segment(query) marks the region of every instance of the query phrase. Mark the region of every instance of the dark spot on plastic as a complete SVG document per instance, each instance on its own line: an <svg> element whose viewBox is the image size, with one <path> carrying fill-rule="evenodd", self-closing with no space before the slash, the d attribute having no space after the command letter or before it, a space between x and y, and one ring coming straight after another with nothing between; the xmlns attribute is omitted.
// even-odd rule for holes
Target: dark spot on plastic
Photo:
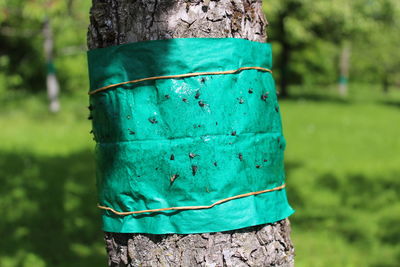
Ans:
<svg viewBox="0 0 400 267"><path fill-rule="evenodd" d="M205 83L206 79L205 77L202 77L200 80L201 83Z"/></svg>
<svg viewBox="0 0 400 267"><path fill-rule="evenodd" d="M171 154L170 159L170 160L174 160L175 158L173 154Z"/></svg>
<svg viewBox="0 0 400 267"><path fill-rule="evenodd" d="M197 91L195 97L197 100L200 96L200 95L199 91Z"/></svg>
<svg viewBox="0 0 400 267"><path fill-rule="evenodd" d="M165 95L165 98L168 99L171 97L169 95Z"/></svg>
<svg viewBox="0 0 400 267"><path fill-rule="evenodd" d="M218 122L216 122L216 125L218 125Z"/></svg>
<svg viewBox="0 0 400 267"><path fill-rule="evenodd" d="M134 135L135 133L135 132L129 129L128 130L130 135Z"/></svg>
<svg viewBox="0 0 400 267"><path fill-rule="evenodd" d="M251 88L249 88L248 93L251 94L253 93L253 89Z"/></svg>
<svg viewBox="0 0 400 267"><path fill-rule="evenodd" d="M179 174L175 174L171 176L170 179L170 184L172 184L179 176Z"/></svg>
<svg viewBox="0 0 400 267"><path fill-rule="evenodd" d="M215 165L213 166L217 166L217 162L212 163Z"/></svg>
<svg viewBox="0 0 400 267"><path fill-rule="evenodd" d="M266 162L269 161L265 159L262 161Z"/></svg>
<svg viewBox="0 0 400 267"><path fill-rule="evenodd" d="M242 153L240 153L239 152L238 157L241 162L243 160L243 156Z"/></svg>
<svg viewBox="0 0 400 267"><path fill-rule="evenodd" d="M205 104L201 99L198 103L200 107L204 107L205 105Z"/></svg>
<svg viewBox="0 0 400 267"><path fill-rule="evenodd" d="M236 131L234 131L230 134L233 136L236 136Z"/></svg>
<svg viewBox="0 0 400 267"><path fill-rule="evenodd" d="M148 119L150 123L151 122L153 124L157 123L159 122L155 119L157 118L150 118Z"/></svg>
<svg viewBox="0 0 400 267"><path fill-rule="evenodd" d="M192 172L193 176L195 176L198 168L196 165L192 165Z"/></svg>
<svg viewBox="0 0 400 267"><path fill-rule="evenodd" d="M256 168L261 168L261 166L260 165L256 165Z"/></svg>
<svg viewBox="0 0 400 267"><path fill-rule="evenodd" d="M186 103L189 101L185 98L183 98L182 101Z"/></svg>
<svg viewBox="0 0 400 267"><path fill-rule="evenodd" d="M280 141L280 137L278 137L277 140L278 144Z"/></svg>
<svg viewBox="0 0 400 267"><path fill-rule="evenodd" d="M157 170L158 170L158 166L157 168L154 169Z"/></svg>
<svg viewBox="0 0 400 267"><path fill-rule="evenodd" d="M239 102L239 104L243 104L245 102L242 98L238 98Z"/></svg>
<svg viewBox="0 0 400 267"><path fill-rule="evenodd" d="M268 92L267 92L265 93L261 96L261 99L264 101L266 101L266 100L268 97Z"/></svg>
<svg viewBox="0 0 400 267"><path fill-rule="evenodd" d="M277 112L279 112L279 107L277 105L275 108L276 113Z"/></svg>

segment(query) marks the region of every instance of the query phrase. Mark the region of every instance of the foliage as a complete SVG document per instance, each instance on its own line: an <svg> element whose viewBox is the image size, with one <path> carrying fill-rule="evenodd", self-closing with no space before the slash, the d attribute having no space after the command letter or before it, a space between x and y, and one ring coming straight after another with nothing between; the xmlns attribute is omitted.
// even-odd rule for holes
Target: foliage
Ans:
<svg viewBox="0 0 400 267"><path fill-rule="evenodd" d="M400 3L396 0L338 0L334 1L322 0L271 0L264 2L264 7L270 26L270 40L275 46L276 69L282 69L284 64L288 69L285 76L277 75L278 79L284 78L292 84L309 84L334 83L338 78L338 64L341 45L346 41L352 44L354 55L351 60L352 81L362 81L381 82L383 73L390 75L392 84L396 82L395 77L399 75L400 56L393 54L400 45L399 39L400 33ZM288 61L282 61L285 50L289 55Z"/></svg>
<svg viewBox="0 0 400 267"><path fill-rule="evenodd" d="M400 84L399 71L400 57L395 52L400 45L400 2L396 0L271 0L263 2L269 23L269 39L274 45L275 76L279 82L283 76L291 84L333 84L339 79L339 54L344 41L352 43L351 81L386 82L393 85ZM42 26L45 19L50 19L55 35L55 62L63 92L86 90L88 85L85 50L86 34L90 1L33 0L29 1L19 0L1 0L0 5L0 86L0 93L16 89L22 89L32 91L44 91L45 63L43 55L43 47Z"/></svg>

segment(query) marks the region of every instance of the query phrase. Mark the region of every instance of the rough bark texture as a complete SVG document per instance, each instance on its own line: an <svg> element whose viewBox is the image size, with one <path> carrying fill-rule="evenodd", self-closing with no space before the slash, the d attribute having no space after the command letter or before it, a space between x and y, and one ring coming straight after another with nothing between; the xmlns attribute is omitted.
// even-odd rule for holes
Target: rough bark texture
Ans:
<svg viewBox="0 0 400 267"><path fill-rule="evenodd" d="M266 29L267 23L262 12L262 5L261 0L145 0L93 0L93 5L91 11L91 21L88 34L88 47L92 49L139 41L191 37L214 37L218 38L227 37L242 38L260 42L266 42ZM180 235L175 234L163 235L135 234L105 233L106 248L108 253L110 266L246 266L293 266L294 258L294 249L290 239L290 225L288 219L275 223L219 233Z"/></svg>
<svg viewBox="0 0 400 267"><path fill-rule="evenodd" d="M90 49L139 41L191 37L226 37L243 38L264 43L266 39L265 28L267 23L262 12L261 1L229 0L212 1L208 0L129 0L93 0L93 5L91 11L91 23L88 34L88 45Z"/></svg>
<svg viewBox="0 0 400 267"><path fill-rule="evenodd" d="M230 266L234 267L251 266L293 266L293 247L291 243L289 235L290 231L290 225L288 220L283 220L273 224L251 227L238 230L217 233L178 235L177 234L169 235L129 234L106 233L105 237L106 241L107 251L109 255L109 262L111 266L215 266Z"/></svg>

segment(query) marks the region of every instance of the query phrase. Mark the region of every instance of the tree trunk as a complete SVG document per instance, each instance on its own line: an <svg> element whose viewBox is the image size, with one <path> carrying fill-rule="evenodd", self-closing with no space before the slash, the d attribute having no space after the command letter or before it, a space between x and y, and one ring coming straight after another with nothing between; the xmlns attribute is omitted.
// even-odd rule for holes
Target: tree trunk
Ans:
<svg viewBox="0 0 400 267"><path fill-rule="evenodd" d="M91 21L88 34L88 47L92 49L133 42L173 38L202 37L227 37L242 38L260 42L266 42L266 34L265 30L267 23L262 12L261 0L181 0L177 1L167 0L93 0L93 5L91 11ZM294 258L294 249L290 239L290 222L286 219L275 223L251 227L227 232L202 234L172 234L164 235L105 233L105 238L110 266L293 266Z"/></svg>
<svg viewBox="0 0 400 267"><path fill-rule="evenodd" d="M389 88L390 84L389 80L389 76L386 71L383 75L382 82L382 86L383 92L384 94L388 94L389 92Z"/></svg>
<svg viewBox="0 0 400 267"><path fill-rule="evenodd" d="M349 75L350 63L351 47L349 42L344 42L342 45L341 49L340 62L340 71L339 88L338 88L340 96L345 97L348 95L348 83Z"/></svg>
<svg viewBox="0 0 400 267"><path fill-rule="evenodd" d="M58 97L59 93L59 85L55 70L53 59L53 51L54 43L53 34L49 18L46 18L44 24L43 28L44 44L44 50L46 59L47 71L46 83L47 85L47 93L49 101L49 110L54 113L60 111L60 105Z"/></svg>

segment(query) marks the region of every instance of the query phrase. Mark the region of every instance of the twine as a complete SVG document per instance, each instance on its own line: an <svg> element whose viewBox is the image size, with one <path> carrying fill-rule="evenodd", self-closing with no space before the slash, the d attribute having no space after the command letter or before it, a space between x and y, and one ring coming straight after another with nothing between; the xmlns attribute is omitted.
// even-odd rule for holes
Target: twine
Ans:
<svg viewBox="0 0 400 267"><path fill-rule="evenodd" d="M129 81L113 84L96 89L88 93L90 95L106 90L122 85L135 83L152 80L167 79L192 77L204 75L215 75L234 74L240 72L244 70L249 70L253 69L271 73L273 72L269 69L261 67L242 67L235 70L222 71L210 72L199 72L183 74L173 75L163 76L159 76L143 78Z"/></svg>
<svg viewBox="0 0 400 267"><path fill-rule="evenodd" d="M125 212L121 212L117 211L112 208L104 206L102 206L99 204L96 206L101 209L110 211L117 215L125 216L127 215L138 214L147 213L158 212L174 210L190 210L209 209L217 205L227 202L231 200L237 199L249 196L256 195L269 192L280 190L286 187L286 184L283 184L283 185L270 189L254 192L238 195L223 199L216 202L208 206L192 206L174 207L155 209L136 211Z"/></svg>

